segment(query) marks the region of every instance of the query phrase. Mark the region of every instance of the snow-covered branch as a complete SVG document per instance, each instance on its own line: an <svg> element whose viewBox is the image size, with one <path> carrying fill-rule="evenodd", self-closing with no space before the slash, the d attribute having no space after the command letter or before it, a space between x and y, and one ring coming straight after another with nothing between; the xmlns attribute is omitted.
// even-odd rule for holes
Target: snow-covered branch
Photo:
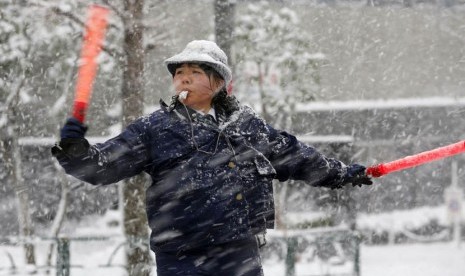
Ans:
<svg viewBox="0 0 465 276"><path fill-rule="evenodd" d="M66 11L61 9L61 8L55 6L50 8L55 14L66 17L67 18L74 22L83 27L85 27L85 23L78 17L71 12ZM109 47L105 45L102 45L102 50L106 53L112 57L117 59L118 60L124 55L118 51L114 48ZM109 24L109 28L115 28L119 30L117 26L113 24Z"/></svg>

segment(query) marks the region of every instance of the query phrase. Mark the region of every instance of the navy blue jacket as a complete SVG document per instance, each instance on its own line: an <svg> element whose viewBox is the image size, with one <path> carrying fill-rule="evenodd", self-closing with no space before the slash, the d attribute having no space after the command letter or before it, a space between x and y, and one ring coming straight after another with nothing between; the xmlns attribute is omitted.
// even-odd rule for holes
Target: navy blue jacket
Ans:
<svg viewBox="0 0 465 276"><path fill-rule="evenodd" d="M242 107L228 117L218 114L219 124L180 104L171 109L162 103L162 108L133 122L118 136L105 142L90 147L88 153L78 158L60 157L59 161L67 173L92 184L110 184L143 172L151 175L152 183L146 194L147 215L151 231L151 246L152 250L171 251L183 250L248 238L273 226L274 220L274 209L272 183L273 178L282 181L290 179L303 180L312 185L336 188L341 187L347 168L342 162L324 156L313 148L301 143L292 135L277 130L268 125L248 107Z"/></svg>

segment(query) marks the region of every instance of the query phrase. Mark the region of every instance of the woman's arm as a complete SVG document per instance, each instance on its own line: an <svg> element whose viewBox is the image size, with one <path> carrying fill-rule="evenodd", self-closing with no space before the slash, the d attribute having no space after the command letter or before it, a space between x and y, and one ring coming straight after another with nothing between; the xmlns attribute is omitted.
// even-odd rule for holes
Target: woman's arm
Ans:
<svg viewBox="0 0 465 276"><path fill-rule="evenodd" d="M313 148L297 140L296 137L285 132L280 132L267 125L267 128L270 134L270 149L268 157L277 173L277 178L281 181L285 181L289 179L302 180L313 186L320 186L332 188L340 188L348 183L352 183L353 185L372 184L370 178L365 175L365 167L357 164L353 164L348 166L336 159L327 157Z"/></svg>
<svg viewBox="0 0 465 276"><path fill-rule="evenodd" d="M135 175L143 171L149 159L149 154L144 140L146 135L142 127L136 122L132 124L118 136L102 143L90 146L84 138L84 133L82 133L82 138L76 137L71 140L74 145L66 145L67 138L62 135L62 139L59 146L55 146L52 152L67 173L83 181L93 184L110 184ZM73 151L73 147L77 147L79 151Z"/></svg>

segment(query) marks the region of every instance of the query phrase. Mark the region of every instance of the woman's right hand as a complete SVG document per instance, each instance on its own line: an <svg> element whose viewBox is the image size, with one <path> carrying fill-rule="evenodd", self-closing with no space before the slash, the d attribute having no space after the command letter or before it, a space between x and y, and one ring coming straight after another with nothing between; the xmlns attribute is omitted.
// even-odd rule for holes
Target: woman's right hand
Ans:
<svg viewBox="0 0 465 276"><path fill-rule="evenodd" d="M81 123L80 121L75 118L71 117L72 118L68 118L60 133L61 139L68 138L84 138L86 132L88 128Z"/></svg>
<svg viewBox="0 0 465 276"><path fill-rule="evenodd" d="M64 155L71 158L75 157L79 157L87 152L90 146L88 142L84 137L87 130L87 127L82 124L81 122L74 118L69 118L63 127L60 132L61 139L59 143L52 148L52 155L58 158Z"/></svg>

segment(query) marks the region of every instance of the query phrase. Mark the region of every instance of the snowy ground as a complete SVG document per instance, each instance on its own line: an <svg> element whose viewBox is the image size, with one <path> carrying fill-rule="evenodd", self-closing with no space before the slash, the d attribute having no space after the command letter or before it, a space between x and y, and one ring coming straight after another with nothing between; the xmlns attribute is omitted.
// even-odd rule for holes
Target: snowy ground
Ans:
<svg viewBox="0 0 465 276"><path fill-rule="evenodd" d="M460 246L455 242L412 243L408 244L376 246L361 245L361 276L465 276L465 239ZM125 276L122 232L114 221L120 220L120 213L116 211L107 213L104 217L89 217L87 221L82 221L78 224L71 224L62 231L73 237L92 237L101 236L103 232L112 237L109 239L96 239L89 241L83 239L71 241L70 252L70 258L72 266L71 275L100 276ZM412 225L419 225L433 217L443 224L447 224L447 213L444 206L438 206L405 211L399 211L370 216L361 214L358 221L359 226L392 229L398 231ZM330 266L320 262L309 262L307 255L301 255L296 265L296 276L337 275L348 275L352 270L352 262L347 262ZM22 248L17 246L8 246L0 243L0 276L20 275L28 275L28 269L25 265ZM283 276L285 271L284 262L277 259L263 259L264 272L266 276ZM39 265L37 276L46 275L44 265L50 241L36 241L36 258ZM303 220L309 219L301 214L289 214L289 219ZM270 231L268 237L279 235ZM55 271L51 270L49 275L56 275ZM315 216L306 212L305 216Z"/></svg>
<svg viewBox="0 0 465 276"><path fill-rule="evenodd" d="M465 275L465 244L459 249L456 244L444 243L436 243L432 244L418 244L404 245L382 246L363 246L361 250L361 276L414 276L418 275L425 276L461 276ZM281 264L264 263L265 276L280 276L284 275L284 266ZM298 264L296 268L296 274L299 276L309 276L308 272L311 268L309 264Z"/></svg>
<svg viewBox="0 0 465 276"><path fill-rule="evenodd" d="M405 275L438 276L461 276L465 275L465 242L459 249L457 244L445 243L437 243L433 244L402 245L385 247L364 247L362 253L362 275L370 275L383 276L392 275L401 276Z"/></svg>
<svg viewBox="0 0 465 276"><path fill-rule="evenodd" d="M386 246L362 246L361 257L361 275L366 276L413 276L417 275L426 276L465 276L465 243L459 248L457 244L447 243L432 243L428 244L394 245ZM115 242L112 247L102 248L97 242L90 246L75 246L71 249L76 253L70 257L73 264L79 266L72 269L71 275L102 276L121 276L125 275L123 268L119 267L103 268L107 263L110 255L117 244ZM28 275L22 261L22 251L16 247L0 246L0 275ZM266 276L284 276L284 267L282 263L271 262L264 260L264 270ZM317 266L324 270L324 264L309 264L297 263L296 271L298 276L310 276L309 272ZM7 252L15 259L16 273L11 270L11 264ZM121 264L122 256L116 254L113 264ZM40 252L45 252L44 247L40 247L38 255L39 262L44 262ZM46 275L42 271L34 275ZM50 275L56 275L53 270ZM341 266L341 271L346 269Z"/></svg>

